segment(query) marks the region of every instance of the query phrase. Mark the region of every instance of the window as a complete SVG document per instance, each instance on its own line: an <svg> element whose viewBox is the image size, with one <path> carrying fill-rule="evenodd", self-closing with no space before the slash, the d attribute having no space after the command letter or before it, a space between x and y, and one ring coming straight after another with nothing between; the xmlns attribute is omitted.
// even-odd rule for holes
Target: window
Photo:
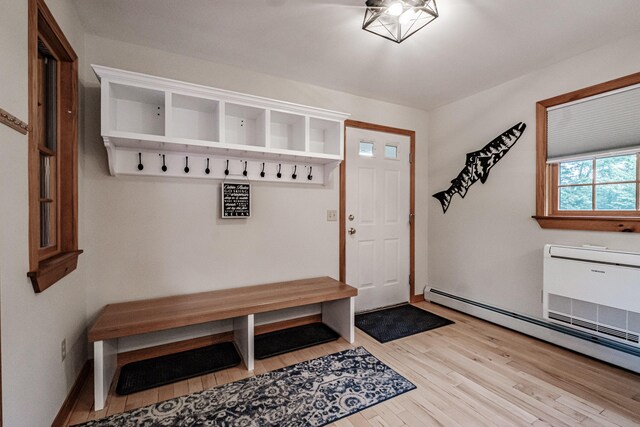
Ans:
<svg viewBox="0 0 640 427"><path fill-rule="evenodd" d="M374 155L374 143L372 142L361 141L359 144L359 155L362 156L369 157L373 157Z"/></svg>
<svg viewBox="0 0 640 427"><path fill-rule="evenodd" d="M77 241L77 57L43 0L29 0L29 120L32 125L32 130L29 135L29 273L35 292L41 292L75 269L80 252Z"/></svg>
<svg viewBox="0 0 640 427"><path fill-rule="evenodd" d="M537 106L537 184L536 219L543 228L577 229L588 230L640 232L640 73L629 76L539 102Z"/></svg>
<svg viewBox="0 0 640 427"><path fill-rule="evenodd" d="M398 148L397 146L389 145L385 145L385 158L390 159L397 159L398 157Z"/></svg>
<svg viewBox="0 0 640 427"><path fill-rule="evenodd" d="M635 154L562 162L554 170L558 172L554 178L557 182L557 196L553 200L555 213L597 214L618 215L624 214L634 216L640 215L638 204L638 163L638 153Z"/></svg>

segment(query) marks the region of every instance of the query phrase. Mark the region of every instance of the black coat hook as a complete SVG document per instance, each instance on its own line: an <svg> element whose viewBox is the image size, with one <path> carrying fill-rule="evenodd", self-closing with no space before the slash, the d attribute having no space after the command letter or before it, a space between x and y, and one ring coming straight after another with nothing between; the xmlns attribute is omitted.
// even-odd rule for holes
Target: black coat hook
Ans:
<svg viewBox="0 0 640 427"><path fill-rule="evenodd" d="M297 165L295 165L294 168L292 176L292 180L293 179L295 180L297 177Z"/></svg>
<svg viewBox="0 0 640 427"><path fill-rule="evenodd" d="M244 164L243 176L247 177L246 176L248 175L247 166L247 161L245 161Z"/></svg>
<svg viewBox="0 0 640 427"><path fill-rule="evenodd" d="M260 177L264 178L265 176L265 164L263 161L262 165L262 169L260 173Z"/></svg>
<svg viewBox="0 0 640 427"><path fill-rule="evenodd" d="M308 180L312 180L313 179L312 170L312 166L309 167L309 172L308 177L307 175Z"/></svg>
<svg viewBox="0 0 640 427"><path fill-rule="evenodd" d="M277 175L276 173L277 178L281 178L282 177L281 170L281 164L278 164L278 170Z"/></svg>
<svg viewBox="0 0 640 427"><path fill-rule="evenodd" d="M137 167L139 171L142 171L144 167L142 163L142 157L141 153L138 153L139 161L138 165Z"/></svg>
<svg viewBox="0 0 640 427"><path fill-rule="evenodd" d="M189 173L190 169L188 165L189 164L189 160L187 155L185 158L185 166L184 171L185 173Z"/></svg>
<svg viewBox="0 0 640 427"><path fill-rule="evenodd" d="M226 163L226 168L224 172L225 176L229 175L229 160L227 160Z"/></svg>
<svg viewBox="0 0 640 427"><path fill-rule="evenodd" d="M167 169L165 156L163 153L162 158L162 165L161 170L164 172L166 172L168 168Z"/></svg>
<svg viewBox="0 0 640 427"><path fill-rule="evenodd" d="M210 162L209 158L207 158L206 161L206 167L205 172L206 174L210 174L209 162Z"/></svg>

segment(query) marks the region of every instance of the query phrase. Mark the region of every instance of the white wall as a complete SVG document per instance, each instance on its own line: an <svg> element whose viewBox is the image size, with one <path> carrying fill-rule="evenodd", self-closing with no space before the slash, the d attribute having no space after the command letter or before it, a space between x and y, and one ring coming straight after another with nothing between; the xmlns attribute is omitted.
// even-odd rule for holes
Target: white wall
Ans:
<svg viewBox="0 0 640 427"><path fill-rule="evenodd" d="M84 261L89 272L87 308L90 321L104 304L120 301L209 290L323 275L338 277L338 222L326 222L326 210L339 208L338 169L334 173L333 182L325 187L254 182L252 218L244 220L219 220L219 182L168 178L112 177L108 175L106 153L99 134L99 95L97 79L89 79L86 95L86 136L83 161L84 203L80 210L82 225L81 232L86 238ZM426 165L427 116L425 112L214 63L86 34L84 71L90 73L90 64L97 64L319 107L351 113L353 119L413 130L417 132L417 149L418 165ZM417 166L417 259L426 260L426 168ZM121 340L120 351L155 343L177 335L172 333ZM179 331L180 338L219 330L228 324ZM416 274L418 294L426 282L426 263L418 263Z"/></svg>
<svg viewBox="0 0 640 427"><path fill-rule="evenodd" d="M531 216L535 214L535 168L536 154L535 103L540 100L640 71L640 34L537 71L430 112L428 164L429 174L428 196L429 230L428 236L429 286L461 296L536 317L542 317L542 248L545 243L576 245L593 244L621 250L640 250L640 234L549 230L542 230ZM464 166L465 154L478 149L520 120L528 124L525 133L511 150L491 171L487 182L483 185L479 182L472 186L464 199L454 196L448 211L443 215L440 203L430 195L447 188Z"/></svg>
<svg viewBox="0 0 640 427"><path fill-rule="evenodd" d="M50 425L86 359L86 305L82 256L77 270L41 294L35 294L26 274L28 270L28 186L27 137L0 124L0 232L0 267L2 331L2 392L4 425L13 427ZM3 7L0 16L0 50L2 57L0 64L0 106L23 120L28 121L27 48L27 1L12 1L10 7ZM71 2L66 0L47 0L50 9L78 54L83 55L83 32ZM63 338L67 340L67 359L61 362L60 346Z"/></svg>

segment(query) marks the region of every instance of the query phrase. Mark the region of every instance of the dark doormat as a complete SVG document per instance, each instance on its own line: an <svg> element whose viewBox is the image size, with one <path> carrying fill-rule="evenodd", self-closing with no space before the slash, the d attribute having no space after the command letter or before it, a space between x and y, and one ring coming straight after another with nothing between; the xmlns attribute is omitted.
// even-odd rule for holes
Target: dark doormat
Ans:
<svg viewBox="0 0 640 427"><path fill-rule="evenodd" d="M338 339L341 336L323 323L318 322L267 333L255 336L255 350L254 354L256 359L263 359L293 351L333 341Z"/></svg>
<svg viewBox="0 0 640 427"><path fill-rule="evenodd" d="M214 345L135 362L124 365L121 370L116 389L118 395L125 395L202 375L238 365L241 359L233 343L228 341Z"/></svg>
<svg viewBox="0 0 640 427"><path fill-rule="evenodd" d="M408 304L401 305L355 315L355 326L380 342L384 343L454 323L454 322L442 317Z"/></svg>

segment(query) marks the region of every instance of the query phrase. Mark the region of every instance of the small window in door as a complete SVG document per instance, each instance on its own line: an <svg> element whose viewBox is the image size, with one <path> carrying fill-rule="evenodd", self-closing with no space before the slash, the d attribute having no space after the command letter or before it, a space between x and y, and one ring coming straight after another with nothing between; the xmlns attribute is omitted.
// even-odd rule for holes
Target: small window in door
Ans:
<svg viewBox="0 0 640 427"><path fill-rule="evenodd" d="M398 157L398 147L393 145L385 145L385 158L390 159L397 159Z"/></svg>
<svg viewBox="0 0 640 427"><path fill-rule="evenodd" d="M374 153L374 144L373 142L361 141L359 145L359 155L362 156L369 157L373 157Z"/></svg>

